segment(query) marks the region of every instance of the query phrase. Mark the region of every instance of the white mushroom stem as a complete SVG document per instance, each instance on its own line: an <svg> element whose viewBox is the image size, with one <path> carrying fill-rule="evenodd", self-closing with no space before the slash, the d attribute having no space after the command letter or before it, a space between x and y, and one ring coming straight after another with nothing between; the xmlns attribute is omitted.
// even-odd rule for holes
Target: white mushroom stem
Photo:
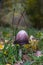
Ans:
<svg viewBox="0 0 43 65"><path fill-rule="evenodd" d="M19 50L19 56L21 61L22 53L22 49Z"/></svg>

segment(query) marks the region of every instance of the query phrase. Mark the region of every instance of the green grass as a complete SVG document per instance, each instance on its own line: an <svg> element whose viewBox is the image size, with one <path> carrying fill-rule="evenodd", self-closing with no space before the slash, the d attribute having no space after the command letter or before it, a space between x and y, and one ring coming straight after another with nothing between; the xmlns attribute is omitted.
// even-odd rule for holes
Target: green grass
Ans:
<svg viewBox="0 0 43 65"><path fill-rule="evenodd" d="M0 32L2 32L2 35L0 35L0 38L4 38L4 39L7 39L11 41L9 42L9 44L4 43L5 46L4 46L4 49L2 51L0 51L0 65L5 65L6 63L10 63L11 65L14 65L15 62L16 62L17 60L20 61L20 60L23 60L20 58L19 54L17 53L19 50L20 49L20 46L14 45L14 46L12 46L12 36L15 36L15 32L16 32L16 35L18 31L21 29L18 29L15 31L15 29L14 30L12 28L4 28L4 27L0 27ZM22 47L22 50L23 52L27 51L27 54L31 58L31 61L29 61L28 62L27 61L24 63L24 65L43 65L43 56L40 57L36 57L33 55L35 53L31 52L31 49L30 52L27 51L28 50ZM43 31L41 30L40 31L33 28L25 29L28 34L30 36L30 35L34 35L35 37L41 40L40 41L38 45L40 51L42 51L43 54ZM7 34L12 34L10 36L9 35L7 36ZM23 49L25 49L23 50ZM24 50L26 50L24 51ZM10 40L11 39L11 40ZM17 56L18 55L18 56ZM34 61L34 62L33 62Z"/></svg>

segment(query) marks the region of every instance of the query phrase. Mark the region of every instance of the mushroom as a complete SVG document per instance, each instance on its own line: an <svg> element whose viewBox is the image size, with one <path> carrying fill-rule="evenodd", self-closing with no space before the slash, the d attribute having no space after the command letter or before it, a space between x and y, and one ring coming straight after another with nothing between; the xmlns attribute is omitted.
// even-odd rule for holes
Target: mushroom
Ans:
<svg viewBox="0 0 43 65"><path fill-rule="evenodd" d="M16 43L21 44L19 45L23 45L27 43L28 43L28 34L23 30L22 30L18 32L16 36L16 40L15 38Z"/></svg>
<svg viewBox="0 0 43 65"><path fill-rule="evenodd" d="M39 57L42 56L42 55L41 51L36 51L35 56Z"/></svg>
<svg viewBox="0 0 43 65"><path fill-rule="evenodd" d="M19 44L20 46L19 52L19 56L22 57L22 48L21 50L22 45L27 44L28 44L28 33L27 35L26 31L22 30L18 32L15 39L14 44Z"/></svg>

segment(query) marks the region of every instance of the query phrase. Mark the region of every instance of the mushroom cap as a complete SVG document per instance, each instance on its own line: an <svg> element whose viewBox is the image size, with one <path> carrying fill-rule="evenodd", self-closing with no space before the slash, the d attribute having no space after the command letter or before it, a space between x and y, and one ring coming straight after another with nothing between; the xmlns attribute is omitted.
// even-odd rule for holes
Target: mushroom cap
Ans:
<svg viewBox="0 0 43 65"><path fill-rule="evenodd" d="M22 30L18 32L16 36L16 40L15 38L16 43L23 45L21 44L27 44L28 42L28 33L27 35L26 31Z"/></svg>

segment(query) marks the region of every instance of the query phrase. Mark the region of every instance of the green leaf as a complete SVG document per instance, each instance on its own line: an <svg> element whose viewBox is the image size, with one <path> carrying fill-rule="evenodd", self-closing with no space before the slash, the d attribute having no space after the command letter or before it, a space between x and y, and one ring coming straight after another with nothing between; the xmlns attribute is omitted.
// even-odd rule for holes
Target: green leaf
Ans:
<svg viewBox="0 0 43 65"><path fill-rule="evenodd" d="M23 64L26 65L31 65L31 62L29 61L27 61Z"/></svg>

